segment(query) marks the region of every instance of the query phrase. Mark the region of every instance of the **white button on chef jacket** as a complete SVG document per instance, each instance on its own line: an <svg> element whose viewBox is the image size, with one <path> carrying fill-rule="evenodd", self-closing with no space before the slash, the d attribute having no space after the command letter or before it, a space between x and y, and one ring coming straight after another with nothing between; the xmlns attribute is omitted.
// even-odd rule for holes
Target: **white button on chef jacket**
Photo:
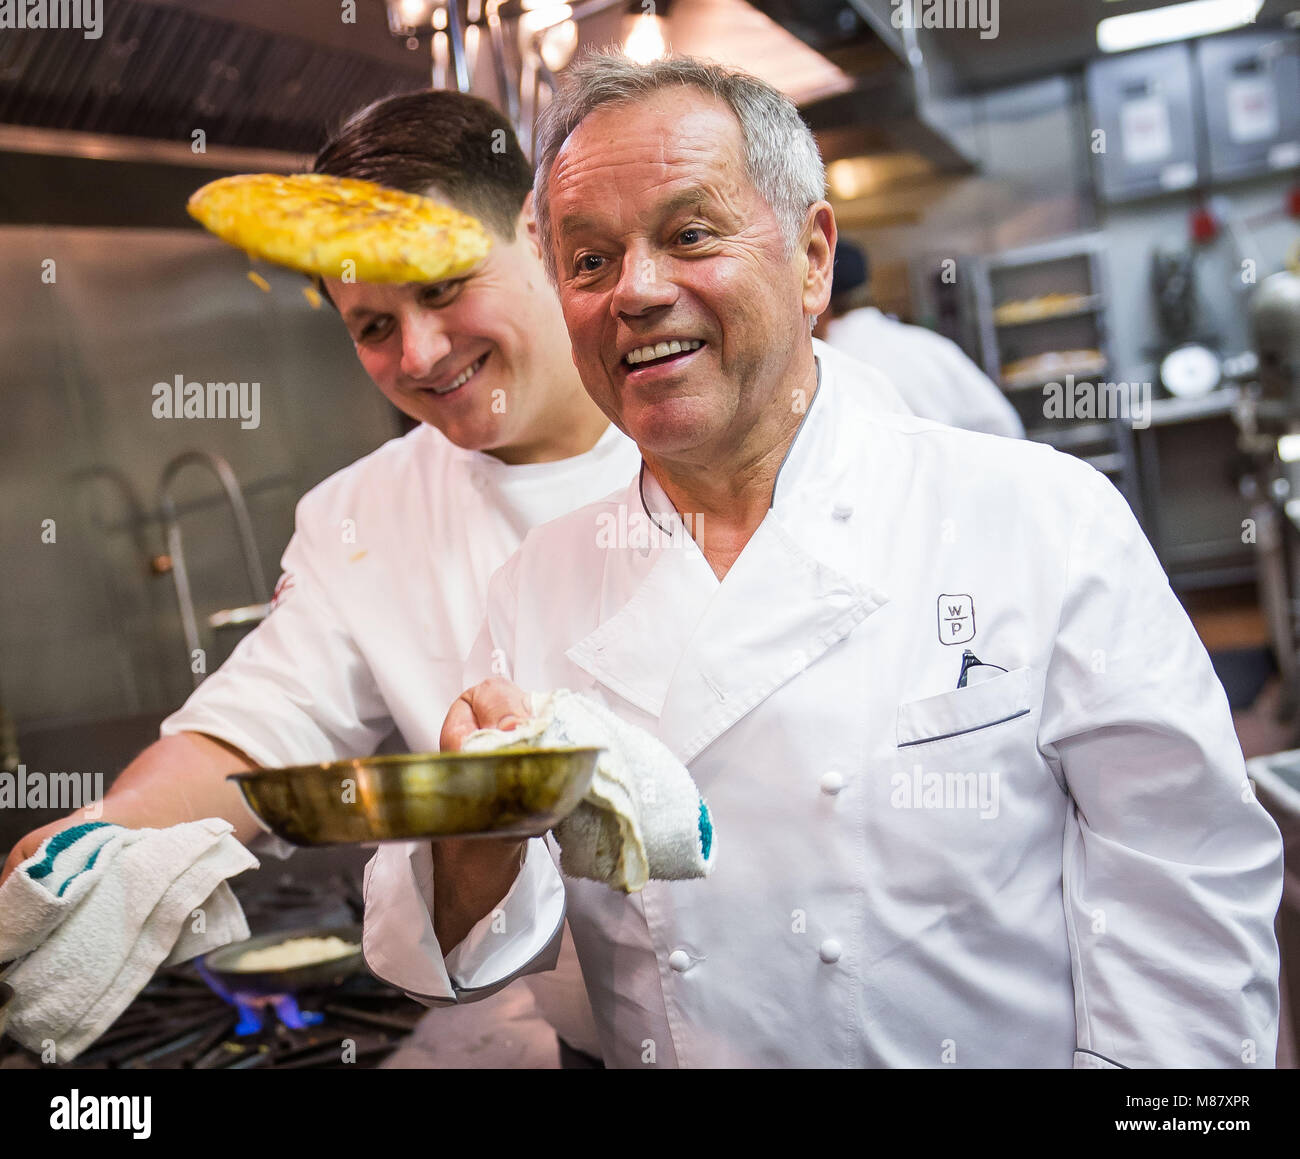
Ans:
<svg viewBox="0 0 1300 1159"><path fill-rule="evenodd" d="M487 677L498 648L525 689L574 688L654 733L687 765L711 808L719 840L716 868L706 881L656 882L627 897L594 882L563 879L567 911L608 1065L643 1066L647 1038L659 1066L1269 1067L1276 1040L1278 955L1272 924L1282 885L1278 828L1249 793L1225 697L1207 657L1123 498L1092 467L1040 445L997 439L866 408L853 362L823 354L823 379L778 479L773 507L721 584L694 545L663 539L648 556L598 545L597 518L641 509L637 486L537 531L490 585L487 622L468 664L470 678ZM680 986L658 964L685 945L707 950L709 967ZM799 788L828 770L852 770L853 791L834 798ZM958 689L963 650L1007 671ZM645 497L660 519L676 516L648 473ZM852 521L836 520L827 496L854 498ZM391 922L383 936L409 943L415 935ZM537 932L518 934L520 959L533 950Z"/></svg>
<svg viewBox="0 0 1300 1159"><path fill-rule="evenodd" d="M820 786L823 793L832 796L839 794L844 787L845 781L843 774L832 769L821 776Z"/></svg>

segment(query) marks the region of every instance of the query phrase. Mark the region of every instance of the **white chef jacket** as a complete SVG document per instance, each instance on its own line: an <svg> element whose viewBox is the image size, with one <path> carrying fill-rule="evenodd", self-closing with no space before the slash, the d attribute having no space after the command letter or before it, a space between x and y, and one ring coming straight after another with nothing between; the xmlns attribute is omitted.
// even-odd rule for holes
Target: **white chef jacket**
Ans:
<svg viewBox="0 0 1300 1159"><path fill-rule="evenodd" d="M590 452L560 461L512 466L454 445L433 427L422 425L323 481L298 503L295 534L284 554L274 610L161 726L162 736L188 731L207 733L238 747L259 764L271 768L369 755L394 731L411 751L437 751L446 709L463 689L462 664L483 618L487 580L518 545L526 529L621 487L641 462L636 446L612 425ZM598 1051L578 976L577 964L566 942L561 972L536 975L538 1001L563 1037L583 1050ZM479 933L460 946L450 964L456 977L471 981L482 963L473 951L494 948ZM251 844L260 852L288 856L293 847L268 834ZM383 847L396 857L430 860L427 841L419 850L405 843ZM363 941L371 969L386 977L384 951L372 952L368 929Z"/></svg>
<svg viewBox="0 0 1300 1159"><path fill-rule="evenodd" d="M1278 1017L1278 950L1272 926L1282 887L1278 828L1251 794L1225 697L1204 650L1123 498L1094 468L1042 445L990 437L867 408L849 372L826 373L778 478L772 508L721 583L687 535L613 548L595 532L642 506L637 487L535 530L490 585L487 622L468 664L469 678L488 676L493 653L525 689L578 689L655 734L688 766L715 820L715 872L704 881L656 882L628 897L593 882L563 878L568 914L608 1066L1271 1067ZM559 875L552 859L529 856L501 910L502 959L535 956L557 918L526 911ZM648 472L645 501L672 528L677 515ZM373 934L418 954L407 928L391 921ZM992 667L957 687L965 649ZM425 981L442 970L426 941Z"/></svg>
<svg viewBox="0 0 1300 1159"><path fill-rule="evenodd" d="M295 533L284 554L274 610L162 725L161 734L195 731L225 740L269 768L369 755L392 734L410 751L437 751L446 710L463 689L463 663L483 619L488 579L518 546L527 529L623 487L641 464L636 446L612 425L590 452L560 461L513 466L453 444L434 428L423 424L332 476L303 497L297 508ZM384 844L366 868L367 919L362 943L370 969L384 979L400 975L421 999L456 1000L450 977L468 995L483 996L499 987L478 985L517 961L497 958L490 914L449 958L450 979L440 957L431 980L418 971L428 945L437 946L430 919L432 860L428 842ZM513 894L516 905L550 899L548 941L539 961L559 966L530 978L539 1008L566 1041L593 1054L599 1051L573 948L558 945L564 905L557 878L539 877L536 894ZM399 944L374 936L379 914L420 931L412 969ZM905 411L895 390L874 373L865 386L872 406ZM265 832L252 847L285 858L294 848ZM386 875L396 873L404 889L388 888Z"/></svg>
<svg viewBox="0 0 1300 1159"><path fill-rule="evenodd" d="M969 430L1024 439L1025 429L1014 407L998 387L951 340L923 327L905 324L887 317L874 307L854 309L827 324L826 343L881 371L891 380L912 412L920 417Z"/></svg>

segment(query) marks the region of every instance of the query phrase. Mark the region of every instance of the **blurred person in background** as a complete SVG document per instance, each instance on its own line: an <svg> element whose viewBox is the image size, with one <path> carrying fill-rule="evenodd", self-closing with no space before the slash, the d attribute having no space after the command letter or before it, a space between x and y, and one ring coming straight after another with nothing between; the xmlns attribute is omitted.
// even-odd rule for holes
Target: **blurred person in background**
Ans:
<svg viewBox="0 0 1300 1159"><path fill-rule="evenodd" d="M830 308L819 320L814 334L835 348L886 374L915 415L964 429L1019 438L1026 432L1015 410L999 388L952 341L928 329L899 322L869 304L870 267L866 253L841 236L836 251Z"/></svg>

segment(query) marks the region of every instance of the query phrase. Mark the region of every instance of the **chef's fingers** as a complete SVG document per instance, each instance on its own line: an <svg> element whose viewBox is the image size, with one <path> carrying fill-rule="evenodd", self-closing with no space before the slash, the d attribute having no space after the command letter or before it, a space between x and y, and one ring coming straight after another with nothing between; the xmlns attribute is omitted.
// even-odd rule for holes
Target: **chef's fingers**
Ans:
<svg viewBox="0 0 1300 1159"><path fill-rule="evenodd" d="M21 861L26 859L22 851L21 843L14 846L3 864L3 868L0 872L0 886L7 879Z"/></svg>
<svg viewBox="0 0 1300 1159"><path fill-rule="evenodd" d="M13 847L5 861L0 876L0 886L6 880L19 864L35 854L44 840L55 833L81 820L78 815L72 815L47 824L24 835Z"/></svg>
<svg viewBox="0 0 1300 1159"><path fill-rule="evenodd" d="M501 677L493 677L464 692L451 707L444 723L440 740L441 751L458 751L469 734L481 728L512 730L531 715L524 690Z"/></svg>

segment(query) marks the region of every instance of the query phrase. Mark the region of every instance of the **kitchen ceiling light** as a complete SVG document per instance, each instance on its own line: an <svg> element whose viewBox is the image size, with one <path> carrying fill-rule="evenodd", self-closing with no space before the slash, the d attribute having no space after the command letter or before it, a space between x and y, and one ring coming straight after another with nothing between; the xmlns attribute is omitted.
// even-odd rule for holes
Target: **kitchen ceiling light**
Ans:
<svg viewBox="0 0 1300 1159"><path fill-rule="evenodd" d="M576 49L578 41L578 29L574 20L568 19L547 29L540 42L539 50L544 62L551 71L557 73L568 64Z"/></svg>
<svg viewBox="0 0 1300 1159"><path fill-rule="evenodd" d="M828 185L833 199L846 202L878 193L889 187L907 183L914 183L935 177L935 167L919 154L907 152L896 152L887 154L867 155L839 159L831 162L826 167Z"/></svg>
<svg viewBox="0 0 1300 1159"><path fill-rule="evenodd" d="M441 6L440 0L387 0L387 11L389 28L394 35L403 36L422 33L427 34L432 25L434 11Z"/></svg>
<svg viewBox="0 0 1300 1159"><path fill-rule="evenodd" d="M657 14L647 13L632 18L624 43L624 50L627 56L639 64L646 65L667 55L668 48L663 32L662 20Z"/></svg>
<svg viewBox="0 0 1300 1159"><path fill-rule="evenodd" d="M1101 51L1111 53L1217 33L1253 23L1263 4L1263 0L1191 0L1185 2L1147 10L1107 17L1097 24L1097 43Z"/></svg>
<svg viewBox="0 0 1300 1159"><path fill-rule="evenodd" d="M577 21L614 9L627 11L629 3L637 3L638 9L655 10L650 0L585 0L574 6L562 0L385 0L392 32L407 39L408 47L430 40L432 89L454 88L462 92L495 86L498 107L510 118L525 154L531 153L537 115L555 89L557 74L572 60L580 38ZM664 15L672 0L655 0L658 15ZM666 53L660 33L658 56Z"/></svg>
<svg viewBox="0 0 1300 1159"><path fill-rule="evenodd" d="M566 3L553 3L544 5L536 4L523 12L519 19L520 41L524 42L534 34L542 30L562 23L572 17L572 7Z"/></svg>
<svg viewBox="0 0 1300 1159"><path fill-rule="evenodd" d="M533 0L533 6L523 11L518 20L518 41L521 58L527 59L534 55L540 56L542 63L553 72L557 72L568 63L577 47L577 25L572 19L572 7L566 3L541 4L539 0Z"/></svg>

